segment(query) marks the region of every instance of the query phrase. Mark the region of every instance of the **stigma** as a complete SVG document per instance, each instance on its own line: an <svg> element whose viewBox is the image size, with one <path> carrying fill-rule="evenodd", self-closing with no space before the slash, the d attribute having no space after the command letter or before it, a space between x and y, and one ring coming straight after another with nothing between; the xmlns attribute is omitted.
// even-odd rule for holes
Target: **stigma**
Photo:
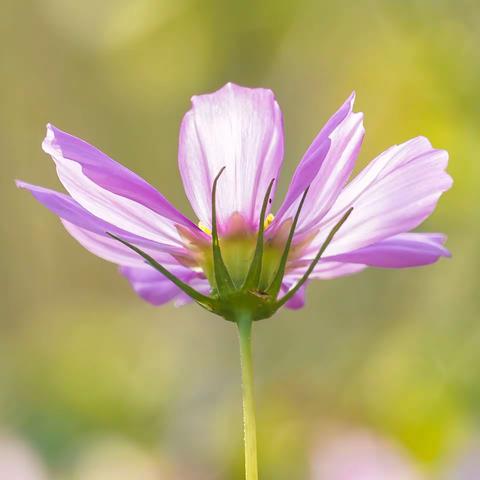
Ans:
<svg viewBox="0 0 480 480"><path fill-rule="evenodd" d="M200 220L198 223L198 225L199 229L203 231L205 233L210 236L212 235L212 230L201 222Z"/></svg>
<svg viewBox="0 0 480 480"><path fill-rule="evenodd" d="M266 218L264 222L264 228L265 230L270 226L273 221L275 217L274 214L270 213L269 213Z"/></svg>

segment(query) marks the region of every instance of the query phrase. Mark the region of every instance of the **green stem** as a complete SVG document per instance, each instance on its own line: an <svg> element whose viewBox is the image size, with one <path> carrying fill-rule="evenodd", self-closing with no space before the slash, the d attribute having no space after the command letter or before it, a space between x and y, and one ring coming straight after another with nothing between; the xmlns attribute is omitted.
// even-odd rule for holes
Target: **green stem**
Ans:
<svg viewBox="0 0 480 480"><path fill-rule="evenodd" d="M240 314L237 318L237 323L239 335L242 377L243 405L244 427L245 465L246 480L258 480L256 428L255 409L253 391L253 377L252 354L251 342L252 320L248 314Z"/></svg>

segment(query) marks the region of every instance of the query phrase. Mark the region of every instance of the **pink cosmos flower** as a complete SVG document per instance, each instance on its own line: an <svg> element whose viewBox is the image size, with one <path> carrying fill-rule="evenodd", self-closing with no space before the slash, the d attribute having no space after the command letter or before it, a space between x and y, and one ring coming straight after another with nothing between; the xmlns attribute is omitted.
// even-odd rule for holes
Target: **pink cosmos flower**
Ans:
<svg viewBox="0 0 480 480"><path fill-rule="evenodd" d="M318 134L299 163L282 204L274 216L270 209L283 161L284 141L282 114L272 92L266 89L249 89L229 83L215 93L195 96L181 124L179 147L179 167L186 193L198 220L189 220L150 184L88 143L49 125L42 149L54 159L59 178L69 195L19 181L17 185L30 191L35 198L60 217L67 231L89 251L120 266L120 270L140 297L157 306L174 299L178 305L194 300L228 319L230 309L217 306L218 296L231 303L253 304L254 319L268 317L282 305L297 309L304 304L305 286L311 279L329 279L359 272L367 267L400 268L427 265L448 254L443 234L411 232L432 213L441 194L451 187L452 180L445 171L448 160L447 152L433 148L426 138L418 137L385 150L348 184L364 135L363 114L353 112L354 94L349 97Z"/></svg>

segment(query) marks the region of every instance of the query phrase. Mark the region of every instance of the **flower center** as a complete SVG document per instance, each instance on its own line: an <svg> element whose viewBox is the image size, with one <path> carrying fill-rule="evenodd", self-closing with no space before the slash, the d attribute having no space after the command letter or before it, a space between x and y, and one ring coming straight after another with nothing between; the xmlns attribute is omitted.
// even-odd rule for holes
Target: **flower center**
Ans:
<svg viewBox="0 0 480 480"><path fill-rule="evenodd" d="M228 223L231 228L227 228L227 233L219 238L220 247L222 252L223 259L233 281L236 286L240 287L245 280L254 254L257 238L257 232L252 232L247 226L243 218L237 213L232 216ZM279 263L282 253L284 245L272 240L265 240L262 261L262 266L259 289L265 289L270 285ZM213 259L210 246L204 248L201 256L199 260L200 265L212 286L215 286L213 267ZM264 224L265 231L270 226L274 218L274 214L269 214L266 218ZM199 221L198 225L201 230L211 237L211 229Z"/></svg>
<svg viewBox="0 0 480 480"><path fill-rule="evenodd" d="M200 221L198 223L198 227L205 233L210 236L212 235L212 230ZM269 226L270 226L273 221L275 217L271 212L266 218L264 224L265 231Z"/></svg>

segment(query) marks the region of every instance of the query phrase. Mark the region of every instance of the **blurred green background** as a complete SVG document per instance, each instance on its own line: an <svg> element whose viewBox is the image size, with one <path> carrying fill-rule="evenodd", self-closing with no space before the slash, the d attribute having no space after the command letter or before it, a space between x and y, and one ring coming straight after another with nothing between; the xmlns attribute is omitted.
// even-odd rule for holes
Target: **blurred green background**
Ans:
<svg viewBox="0 0 480 480"><path fill-rule="evenodd" d="M400 445L423 473L436 479L447 459L457 454L480 432L480 310L479 279L480 99L480 5L477 0L325 1L65 0L1 1L1 57L0 68L1 228L0 377L0 434L23 444L41 463L49 478L65 480L154 479L242 479L243 472L241 405L236 333L232 325L193 306L155 308L140 302L113 266L85 252L64 230L56 218L13 184L14 177L60 189L53 164L40 148L46 121L86 139L149 180L192 217L176 167L178 129L191 95L213 91L228 81L274 89L286 120L286 162L280 192L284 192L291 172L317 131L354 88L357 93L357 109L365 112L366 137L360 159L361 166L390 145L423 133L436 145L451 152L449 171L456 182L422 230L447 232L454 257L427 268L398 271L372 270L349 278L312 284L305 309L297 313L285 311L254 326L261 479L311 479L312 452L319 436L335 427L367 429Z"/></svg>

